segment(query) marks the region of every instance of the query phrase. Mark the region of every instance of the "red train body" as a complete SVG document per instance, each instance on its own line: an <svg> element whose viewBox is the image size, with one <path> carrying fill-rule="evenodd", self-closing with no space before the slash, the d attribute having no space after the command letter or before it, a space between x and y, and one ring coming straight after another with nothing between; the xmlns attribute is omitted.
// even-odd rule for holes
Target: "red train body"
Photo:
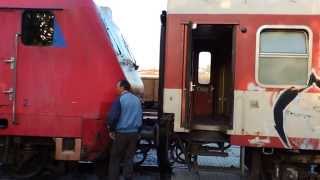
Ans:
<svg viewBox="0 0 320 180"><path fill-rule="evenodd" d="M163 87L163 101L162 108L166 116L172 115L174 133L190 144L196 148L186 149L188 153L197 155L208 148L198 144L211 142L219 144L223 141L246 148L246 160L251 159L253 162L247 164L252 173L253 179L260 179L264 173L268 174L267 179L290 177L290 167L293 167L296 178L306 177L307 173L292 164L297 163L306 169L311 164L319 164L318 154L320 149L319 122L320 89L319 30L319 0L310 1L302 0L293 1L287 0L276 1L268 0L257 1L253 0L169 0L167 13L163 25L162 58L162 68L160 68L160 87Z"/></svg>
<svg viewBox="0 0 320 180"><path fill-rule="evenodd" d="M137 92L142 93L143 85L138 75L134 60L124 40L119 31L112 21L111 14L107 8L99 8L90 0L50 0L46 1L38 0L27 1L23 0L0 1L0 20L1 24L0 37L0 94L0 135L1 143L6 144L6 152L10 152L10 144L18 142L23 146L44 140L52 147L55 154L55 159L64 160L91 160L96 158L98 154L104 151L109 141L105 126L106 113L111 103L116 96L115 85L118 80L127 78Z"/></svg>
<svg viewBox="0 0 320 180"><path fill-rule="evenodd" d="M239 0L217 2L213 1L203 2L194 1L186 2L169 1L169 6L167 28L166 58L164 79L164 112L175 113L175 124L174 128L176 132L188 132L194 130L217 131L223 131L230 135L232 143L244 146L319 150L319 135L314 129L318 128L319 106L318 96L320 91L319 84L319 48L318 23L314 23L318 20L317 12L312 10L311 3L302 0L298 2L274 2L266 0L265 2L243 2ZM283 124L278 124L277 104L283 92L288 91L293 88L297 90L299 101L291 99L283 111ZM290 9L282 11L268 7L264 7L264 4L277 5L282 8L290 4ZM284 138L275 126L282 126L287 130ZM300 125L298 133L293 124ZM263 142L263 138L267 138L267 142ZM210 55L201 57L205 53ZM208 9L205 4L212 7ZM305 123L302 119L308 119ZM207 67L203 67L203 62ZM243 10L239 7L247 9Z"/></svg>

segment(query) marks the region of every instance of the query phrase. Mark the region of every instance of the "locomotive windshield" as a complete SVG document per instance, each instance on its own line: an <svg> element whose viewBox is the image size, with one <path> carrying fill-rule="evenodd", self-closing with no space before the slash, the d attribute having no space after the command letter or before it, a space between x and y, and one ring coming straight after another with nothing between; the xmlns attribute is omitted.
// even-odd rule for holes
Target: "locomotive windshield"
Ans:
<svg viewBox="0 0 320 180"><path fill-rule="evenodd" d="M97 7L98 10L102 21L103 21L105 27L114 50L116 53L123 72L126 78L130 83L132 87L133 92L139 95L143 94L143 84L141 79L137 71L136 72L137 68L136 62L125 40L116 24L112 21L112 17L110 8L105 7Z"/></svg>
<svg viewBox="0 0 320 180"><path fill-rule="evenodd" d="M132 55L126 42L124 38L116 24L112 21L111 15L111 11L109 8L105 7L99 7L99 12L102 20L105 26L111 41L114 49L117 53L119 55L123 58L125 59L129 59L134 61L133 55Z"/></svg>

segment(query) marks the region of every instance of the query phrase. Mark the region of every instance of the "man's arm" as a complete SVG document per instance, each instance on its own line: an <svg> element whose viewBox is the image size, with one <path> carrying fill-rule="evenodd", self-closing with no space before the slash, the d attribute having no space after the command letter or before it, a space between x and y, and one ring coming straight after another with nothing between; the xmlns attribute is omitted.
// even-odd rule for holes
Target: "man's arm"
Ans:
<svg viewBox="0 0 320 180"><path fill-rule="evenodd" d="M120 118L121 112L121 107L120 98L119 98L115 101L114 101L108 114L108 122L107 120L109 131L111 132L115 132L118 122Z"/></svg>

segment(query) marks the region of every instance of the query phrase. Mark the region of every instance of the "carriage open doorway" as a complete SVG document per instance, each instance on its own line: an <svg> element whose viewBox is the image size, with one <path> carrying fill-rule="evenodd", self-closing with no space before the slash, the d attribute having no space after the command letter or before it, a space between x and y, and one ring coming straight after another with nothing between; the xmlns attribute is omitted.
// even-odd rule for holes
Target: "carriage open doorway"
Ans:
<svg viewBox="0 0 320 180"><path fill-rule="evenodd" d="M234 84L233 81L234 73L233 68L234 56L234 25L200 25L192 23L188 25L189 31L187 44L187 52L186 56L187 60L186 71L186 85L189 92L186 96L189 105L187 109L187 128L194 130L226 130L232 127L233 101Z"/></svg>

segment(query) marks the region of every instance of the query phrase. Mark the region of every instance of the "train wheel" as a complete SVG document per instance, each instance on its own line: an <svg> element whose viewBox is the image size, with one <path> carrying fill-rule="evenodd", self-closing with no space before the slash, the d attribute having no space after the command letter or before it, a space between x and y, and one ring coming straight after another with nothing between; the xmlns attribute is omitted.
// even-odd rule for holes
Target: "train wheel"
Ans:
<svg viewBox="0 0 320 180"><path fill-rule="evenodd" d="M6 165L6 171L10 177L12 177L16 179L28 179L37 175L43 170L46 164L46 160L45 156L41 153L37 152L24 152L22 151L18 154L17 154L12 164Z"/></svg>

